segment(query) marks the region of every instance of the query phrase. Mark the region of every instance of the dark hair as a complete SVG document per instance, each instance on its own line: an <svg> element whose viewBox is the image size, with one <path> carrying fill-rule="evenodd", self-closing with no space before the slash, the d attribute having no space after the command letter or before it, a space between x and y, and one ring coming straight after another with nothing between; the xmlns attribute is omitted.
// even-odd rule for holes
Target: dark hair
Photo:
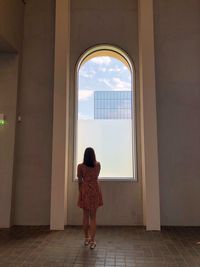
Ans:
<svg viewBox="0 0 200 267"><path fill-rule="evenodd" d="M84 155L83 164L89 167L94 167L96 163L96 158L95 153L93 148L89 147L85 149Z"/></svg>

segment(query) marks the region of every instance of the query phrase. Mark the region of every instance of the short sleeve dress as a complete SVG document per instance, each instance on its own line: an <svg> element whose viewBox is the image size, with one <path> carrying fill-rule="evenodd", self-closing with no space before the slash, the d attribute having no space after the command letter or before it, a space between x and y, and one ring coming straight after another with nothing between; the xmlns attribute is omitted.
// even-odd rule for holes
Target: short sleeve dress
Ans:
<svg viewBox="0 0 200 267"><path fill-rule="evenodd" d="M77 170L77 176L81 184L80 186L78 202L78 207L89 210L97 209L99 207L103 205L102 195L100 186L98 181L98 177L100 172L100 164L101 163L97 162L94 167L89 167L83 164L83 163L78 165Z"/></svg>

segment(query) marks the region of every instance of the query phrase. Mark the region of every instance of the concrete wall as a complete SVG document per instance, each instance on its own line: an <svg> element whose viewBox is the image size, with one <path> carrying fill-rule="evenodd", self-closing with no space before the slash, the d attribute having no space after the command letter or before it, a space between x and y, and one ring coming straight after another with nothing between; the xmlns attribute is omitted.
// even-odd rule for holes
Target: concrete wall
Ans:
<svg viewBox="0 0 200 267"><path fill-rule="evenodd" d="M200 137L200 77L199 73L200 67L200 1L196 0L187 0L183 1L177 0L172 1L158 0L154 0L155 22L156 69L157 93L158 138L159 146L160 191L161 201L161 225L200 225L200 215L199 208L200 196L199 192L200 184L200 151L199 147Z"/></svg>
<svg viewBox="0 0 200 267"><path fill-rule="evenodd" d="M13 173L14 151L15 136L16 114L17 99L18 77L18 72L19 56L15 54L6 54L0 53L0 113L5 114L7 122L5 126L0 126L0 185L0 228L8 228L11 224L11 212L12 196L13 192L12 188L13 182Z"/></svg>
<svg viewBox="0 0 200 267"><path fill-rule="evenodd" d="M23 0L0 0L0 51L7 51L5 52L14 51L19 51L21 47L21 43L23 30L23 21L24 5L22 1Z"/></svg>
<svg viewBox="0 0 200 267"><path fill-rule="evenodd" d="M5 114L7 122L6 126L0 127L0 185L1 183L0 192L0 227L9 227L12 223L11 217L12 209L13 185L13 173L14 155L15 135L16 119L17 99L19 75L20 63L20 55L23 31L23 19L24 5L21 0L0 0L0 96L0 113ZM10 54L6 52L12 52ZM16 51L16 54L12 53Z"/></svg>
<svg viewBox="0 0 200 267"><path fill-rule="evenodd" d="M54 0L29 0L25 6L24 34L23 49L23 55L21 81L19 96L19 104L18 111L22 120L18 125L17 130L15 175L16 181L15 204L15 211L14 222L18 225L36 225L49 224L50 218L50 196L51 174L52 135L53 88L53 75L54 53Z"/></svg>
<svg viewBox="0 0 200 267"><path fill-rule="evenodd" d="M78 59L86 49L87 49L98 44L108 44L115 45L126 51L135 63L136 69L136 85L138 78L138 38L137 9L137 0L120 0L116 1L110 0L99 1L89 0L85 1L77 0L73 0L71 3L71 49L70 56L71 60L70 65L70 76L71 80L70 85L70 99L72 104L70 114L73 114L73 107L74 95L75 65ZM99 210L98 217L98 223L105 225L121 225L119 224L129 225L142 224L142 210L141 177L139 172L138 182L117 182L113 181L107 182L101 182L104 200L104 207ZM82 220L81 218L82 214L81 210L77 208L77 183L72 181L72 170L69 175L68 194L68 224L81 224ZM73 165L72 158L69 165L69 167ZM71 117L71 126L73 122L73 117ZM72 139L74 134L71 131L71 137ZM73 149L72 142L71 145L71 152Z"/></svg>
<svg viewBox="0 0 200 267"><path fill-rule="evenodd" d="M200 134L200 80L199 76L200 62L200 2L196 0L175 1L154 0L155 25L157 103L159 156L161 211L161 225L200 225L200 215L198 205L200 198L199 190L200 186L200 172L199 168L200 156L199 144ZM14 224L49 224L51 169L53 90L54 34L54 0L29 0L25 8L25 20L22 70L19 95L18 99L19 105L18 110L22 120L17 126L15 172L16 188L15 192L14 205L15 214L14 219ZM84 50L96 44L105 43L116 45L125 50L135 62L136 68L136 83L138 79L138 44L137 21L137 1L127 0L110 1L88 1L73 0L71 11L71 88L74 88L74 73L75 63ZM0 227L8 227L10 223L14 145L19 57L14 54L0 54L0 112L6 113L8 124L0 129ZM138 183L120 182L102 182L102 188L105 206L99 211L98 220L99 224L142 224L141 182L140 177ZM11 4L20 3L17 7L21 7L21 0L0 1L0 49L17 50L19 46L19 34L14 21L10 25L4 24L10 15L1 8ZM77 195L77 184L73 182L71 175L69 179L68 212L68 224L81 224L81 211L76 207ZM73 89L70 99L73 103ZM16 17L11 14L12 20Z"/></svg>

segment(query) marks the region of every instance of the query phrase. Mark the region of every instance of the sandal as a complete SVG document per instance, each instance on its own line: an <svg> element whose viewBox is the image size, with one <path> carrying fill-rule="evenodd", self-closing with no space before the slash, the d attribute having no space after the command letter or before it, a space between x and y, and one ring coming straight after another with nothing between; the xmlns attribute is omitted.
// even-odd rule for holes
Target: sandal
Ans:
<svg viewBox="0 0 200 267"><path fill-rule="evenodd" d="M96 246L96 242L94 241L90 241L90 249L94 249Z"/></svg>
<svg viewBox="0 0 200 267"><path fill-rule="evenodd" d="M90 237L86 237L88 238L85 238L84 245L87 246L89 245L91 241Z"/></svg>

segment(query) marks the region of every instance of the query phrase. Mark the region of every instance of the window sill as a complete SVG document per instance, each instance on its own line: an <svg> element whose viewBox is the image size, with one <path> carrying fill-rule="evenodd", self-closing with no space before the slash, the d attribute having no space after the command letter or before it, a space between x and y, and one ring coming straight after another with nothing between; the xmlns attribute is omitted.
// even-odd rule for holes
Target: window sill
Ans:
<svg viewBox="0 0 200 267"><path fill-rule="evenodd" d="M98 179L101 183L101 181L104 182L138 182L138 179L136 178L126 177L128 178L120 178L120 177L118 178L114 177L112 178L108 177L110 178L103 177L99 177ZM76 178L72 181L77 182L78 182L78 179Z"/></svg>
<svg viewBox="0 0 200 267"><path fill-rule="evenodd" d="M135 178L130 177L124 178L119 178L121 177L118 178L114 177L112 178L108 177L110 178L102 177L103 178L99 177L99 181L109 181L114 182L112 181L118 182L116 181L123 182L135 182L139 181Z"/></svg>

